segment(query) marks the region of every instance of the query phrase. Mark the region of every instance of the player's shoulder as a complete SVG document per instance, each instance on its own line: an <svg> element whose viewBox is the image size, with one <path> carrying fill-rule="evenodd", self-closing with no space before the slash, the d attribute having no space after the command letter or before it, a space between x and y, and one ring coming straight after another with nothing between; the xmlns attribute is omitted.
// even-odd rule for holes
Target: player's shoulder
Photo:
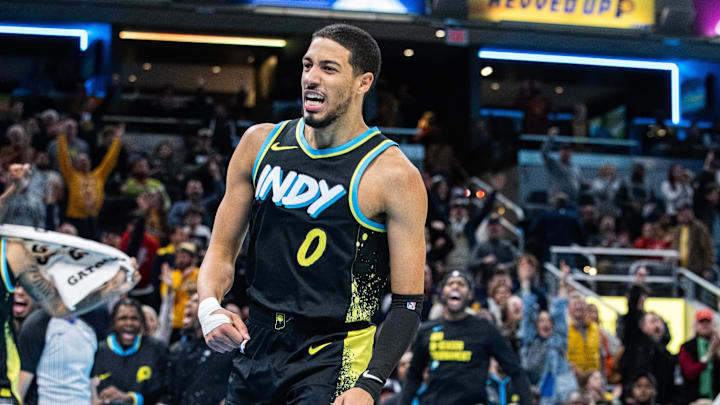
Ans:
<svg viewBox="0 0 720 405"><path fill-rule="evenodd" d="M243 141L247 144L257 145L258 149L273 129L277 124L271 123L259 123L251 126L245 131L242 137L241 142Z"/></svg>
<svg viewBox="0 0 720 405"><path fill-rule="evenodd" d="M419 170L405 155L398 147L390 147L377 156L368 172L375 176L382 178L384 184L392 185L392 187L401 186L423 185L422 178Z"/></svg>

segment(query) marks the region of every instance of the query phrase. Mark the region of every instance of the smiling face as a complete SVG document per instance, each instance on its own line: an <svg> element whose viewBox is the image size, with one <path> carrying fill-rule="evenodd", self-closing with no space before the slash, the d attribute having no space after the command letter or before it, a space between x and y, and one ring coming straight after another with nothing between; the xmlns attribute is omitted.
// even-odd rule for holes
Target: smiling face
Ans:
<svg viewBox="0 0 720 405"><path fill-rule="evenodd" d="M35 303L31 297L26 293L21 285L17 285L15 288L14 297L13 314L14 318L21 321L25 319L35 307Z"/></svg>
<svg viewBox="0 0 720 405"><path fill-rule="evenodd" d="M442 294L442 298L445 304L445 308L451 313L459 313L465 310L465 308L471 298L472 293L466 280L462 277L450 277L443 286Z"/></svg>
<svg viewBox="0 0 720 405"><path fill-rule="evenodd" d="M373 73L356 74L350 62L351 52L340 44L328 38L318 37L312 41L302 61L302 71L301 82L303 105L303 117L307 125L316 128L324 128L331 124L344 115L352 108L354 103L362 104L363 94L368 91L373 81Z"/></svg>
<svg viewBox="0 0 720 405"><path fill-rule="evenodd" d="M546 311L541 311L538 315L536 323L536 329L538 334L541 338L546 339L552 334L553 330L553 325L552 320L550 314Z"/></svg>

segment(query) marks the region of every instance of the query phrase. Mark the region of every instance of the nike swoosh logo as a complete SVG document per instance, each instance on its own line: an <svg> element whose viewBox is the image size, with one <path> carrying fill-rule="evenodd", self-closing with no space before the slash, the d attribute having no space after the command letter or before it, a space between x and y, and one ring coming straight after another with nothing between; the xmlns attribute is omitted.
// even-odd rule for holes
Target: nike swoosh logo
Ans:
<svg viewBox="0 0 720 405"><path fill-rule="evenodd" d="M272 144L270 149L273 151L281 151L293 149L297 149L299 147L297 146L279 146L279 142L276 142Z"/></svg>
<svg viewBox="0 0 720 405"><path fill-rule="evenodd" d="M371 374L370 374L367 370L362 373L362 377L368 378L376 381L382 384L386 384L380 378Z"/></svg>
<svg viewBox="0 0 720 405"><path fill-rule="evenodd" d="M309 347L308 352L311 356L314 355L321 350L332 343L333 342L329 342L315 347L311 346Z"/></svg>

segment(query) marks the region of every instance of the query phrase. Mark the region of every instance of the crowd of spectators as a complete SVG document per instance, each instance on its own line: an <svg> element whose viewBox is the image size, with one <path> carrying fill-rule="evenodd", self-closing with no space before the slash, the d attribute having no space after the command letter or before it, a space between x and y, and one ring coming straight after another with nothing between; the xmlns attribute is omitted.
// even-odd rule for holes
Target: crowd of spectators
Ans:
<svg viewBox="0 0 720 405"><path fill-rule="evenodd" d="M650 267L639 267L635 283L628 289L629 309L614 333L601 328L597 309L563 282L575 271L566 264L558 293L551 294L542 273L552 245L571 245L678 250L680 265L717 284L716 256L720 242L720 160L709 152L701 173L693 173L676 163L659 190L653 190L645 181L645 167L635 163L630 178L620 179L612 165L602 166L596 178L585 178L573 162L573 146L561 143L557 157L552 152L556 132L552 130L541 150L548 174L551 207L522 224L527 243L524 251L506 229L507 218L496 207L497 195L506 189L507 174L488 174L489 190L468 189L466 179L475 174L459 163L431 112L421 116L417 141L427 148L424 174L429 200L426 234L427 259L423 321L441 319L443 311L441 280L456 269L470 274L473 300L467 311L485 321L514 351L539 404L685 404L700 398L714 398L720 391L720 343L707 312L698 312L695 327L697 336L685 344L677 357L666 350L669 334L661 315L644 311L644 301L651 293L643 281ZM139 149L126 140L125 127L53 110L25 111L22 101L14 101L0 124L1 183L8 188L12 180L6 169L10 163L30 163L33 171L28 182L6 199L0 221L54 230L101 241L137 258L142 279L126 299L77 319L56 320L36 309L27 294L17 291L14 310L23 370L22 388L28 403L86 403L92 399L105 403L187 404L219 404L223 397L230 358L210 351L205 344L197 321L196 277L211 234L215 211L225 191L225 174L237 128L228 132L221 105L193 135L185 137L182 150L175 143L160 142L153 148ZM501 394L511 379L496 362L489 362L487 405L506 405L514 396ZM413 353L408 352L383 392L382 403L423 395L424 385L417 392L401 393ZM247 317L242 254L237 266L237 280L224 305ZM83 339L89 342L71 356L59 358L58 351L77 346ZM213 372L194 373L201 364ZM66 372L57 376L58 361Z"/></svg>

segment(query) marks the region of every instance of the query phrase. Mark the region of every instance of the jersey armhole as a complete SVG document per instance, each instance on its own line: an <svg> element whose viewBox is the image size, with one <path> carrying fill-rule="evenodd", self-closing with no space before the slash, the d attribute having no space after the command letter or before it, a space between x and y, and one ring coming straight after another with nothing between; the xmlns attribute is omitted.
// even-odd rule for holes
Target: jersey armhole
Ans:
<svg viewBox="0 0 720 405"><path fill-rule="evenodd" d="M386 228L385 224L374 221L366 217L362 212L359 206L357 195L360 181L366 169L375 158L390 147L399 145L397 143L387 138L374 148L363 157L357 166L351 178L349 196L348 200L351 212L353 216L360 225L377 232L386 232Z"/></svg>
<svg viewBox="0 0 720 405"><path fill-rule="evenodd" d="M253 167L252 176L252 181L254 188L258 169L268 150L271 146L274 141L290 121L288 120L279 123L272 129L261 146L256 157Z"/></svg>

